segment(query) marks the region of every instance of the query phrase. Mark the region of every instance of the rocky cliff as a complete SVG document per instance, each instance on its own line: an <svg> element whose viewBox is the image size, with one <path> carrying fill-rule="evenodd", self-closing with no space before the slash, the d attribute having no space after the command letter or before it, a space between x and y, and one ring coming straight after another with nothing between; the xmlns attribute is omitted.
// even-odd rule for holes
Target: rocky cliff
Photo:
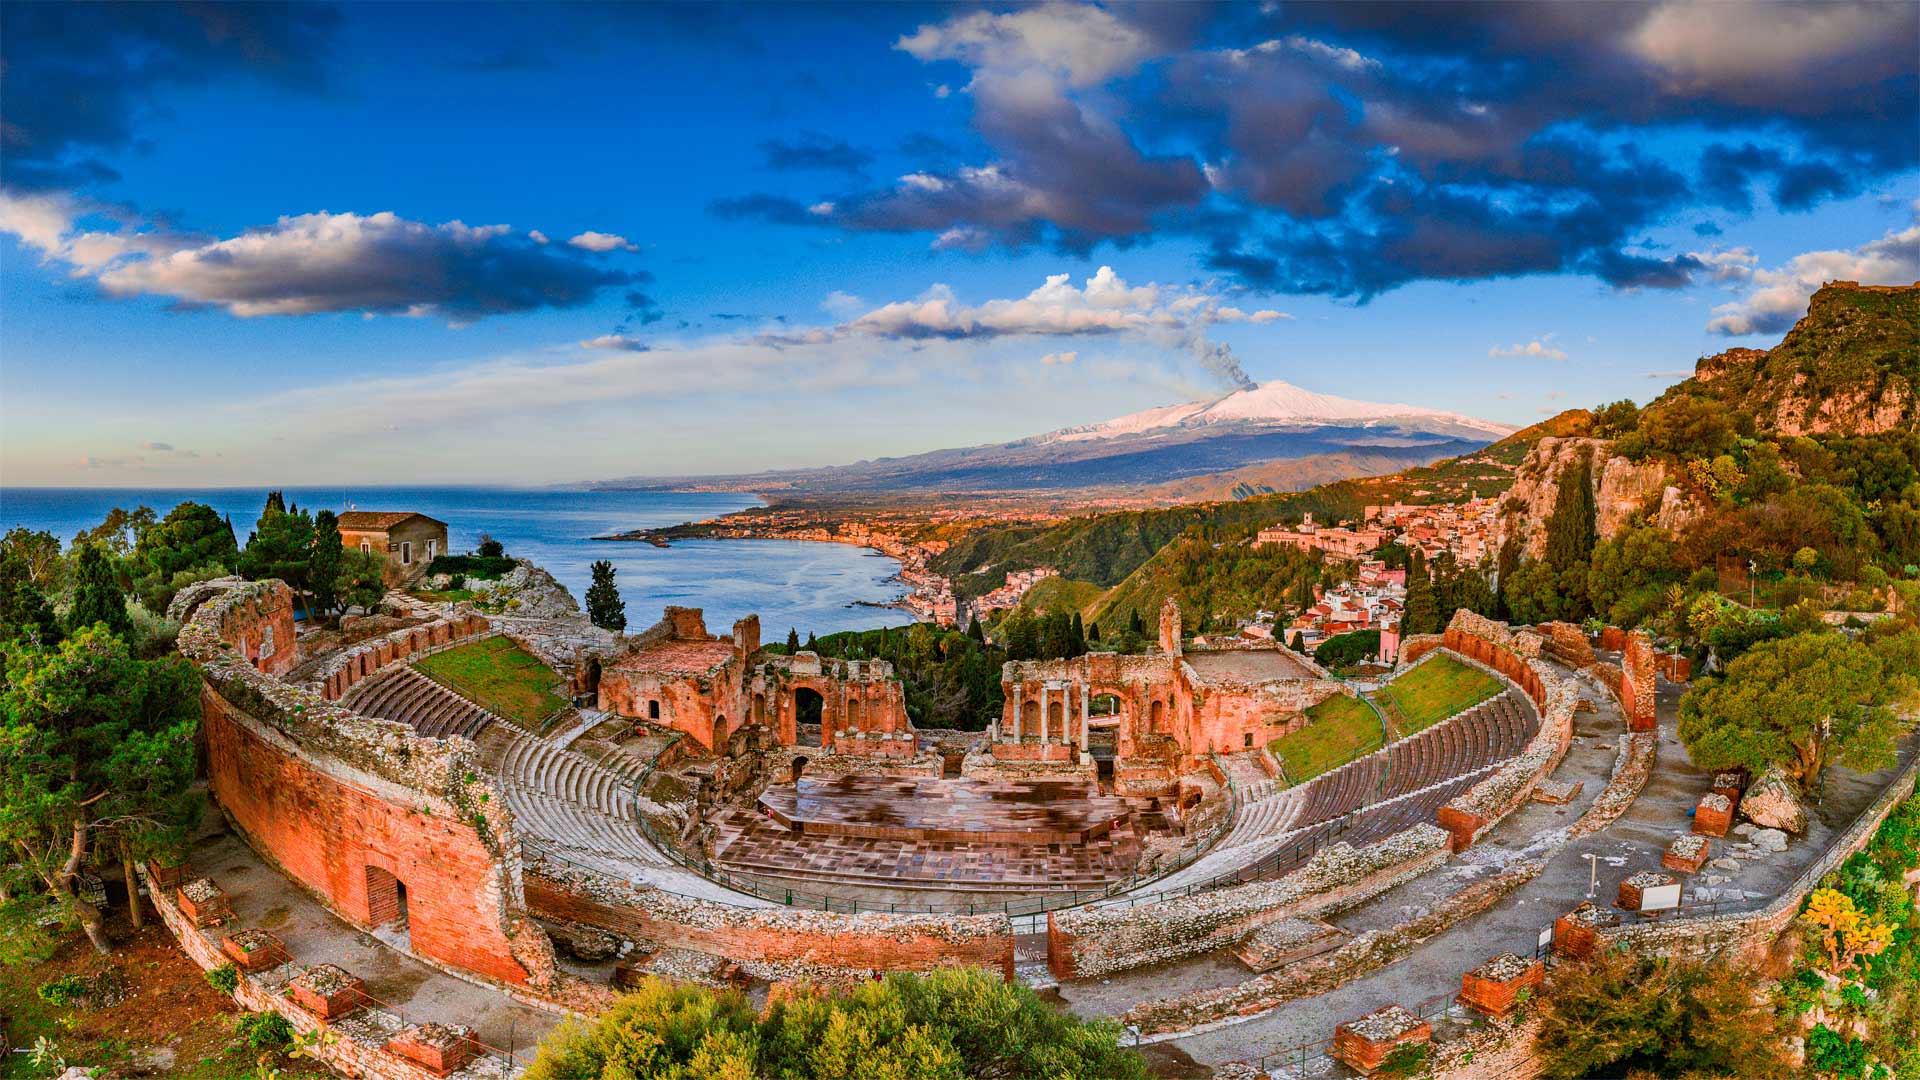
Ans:
<svg viewBox="0 0 1920 1080"><path fill-rule="evenodd" d="M1661 401L1686 394L1714 399L1736 414L1752 416L1757 430L1785 435L1866 435L1913 428L1920 419L1915 410L1915 388L1920 382L1920 282L1910 286L1864 286L1842 280L1825 285L1812 297L1807 313L1772 350L1736 348L1699 360L1694 376L1669 389Z"/></svg>
<svg viewBox="0 0 1920 1080"><path fill-rule="evenodd" d="M1634 516L1658 502L1657 523L1670 530L1683 524L1689 511L1682 490L1669 482L1664 465L1655 459L1637 463L1611 454L1609 441L1592 437L1540 438L1518 468L1514 483L1502 505L1500 542L1510 537L1524 537L1526 554L1533 559L1543 557L1547 536L1546 522L1556 506L1560 474L1584 460L1592 461L1598 534L1604 539L1619 533Z"/></svg>

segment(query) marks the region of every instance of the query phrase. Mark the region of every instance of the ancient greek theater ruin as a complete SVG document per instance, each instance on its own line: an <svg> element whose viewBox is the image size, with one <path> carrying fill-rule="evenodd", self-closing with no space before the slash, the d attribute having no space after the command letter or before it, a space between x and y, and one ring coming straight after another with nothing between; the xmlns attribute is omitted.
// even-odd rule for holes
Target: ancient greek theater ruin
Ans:
<svg viewBox="0 0 1920 1080"><path fill-rule="evenodd" d="M186 865L145 867L156 904L189 953L207 967L238 961L245 1005L284 1012L299 1030L333 1029L322 1051L349 1076L514 1075L534 1040L568 1014L592 1014L621 986L647 974L763 992L789 983L850 983L880 972L975 964L1049 990L1066 1009L1120 1019L1137 1044L1166 1042L1210 1066L1242 1061L1273 1074L1335 1060L1367 1072L1402 1042L1428 1042L1437 1076L1504 1076L1530 1053L1529 1020L1512 1012L1549 957L1624 942L1655 949L1736 951L1763 946L1822 872L1853 849L1912 781L1915 754L1835 795L1855 816L1788 842L1736 821L1745 777L1700 774L1670 740L1686 661L1656 652L1645 633L1511 626L1460 611L1442 634L1407 639L1390 674L1367 683L1338 677L1273 642L1196 646L1169 601L1146 653L1007 663L999 719L983 732L915 729L889 664L764 649L755 616L715 634L698 610L673 608L642 633L609 634L576 615L508 616L391 593L383 610L323 639L298 631L284 584L231 578L190 586L173 603L181 651L201 673L207 777L229 832L201 841ZM497 715L450 686L420 661L502 637L551 668L571 701L537 724ZM1336 697L1379 731L1378 747L1294 778L1268 746L1307 727ZM1427 664L1472 669L1487 689L1427 716L1406 699ZM384 1001L377 975L399 965L441 991L401 1007ZM264 926L265 910L293 906L291 928Z"/></svg>

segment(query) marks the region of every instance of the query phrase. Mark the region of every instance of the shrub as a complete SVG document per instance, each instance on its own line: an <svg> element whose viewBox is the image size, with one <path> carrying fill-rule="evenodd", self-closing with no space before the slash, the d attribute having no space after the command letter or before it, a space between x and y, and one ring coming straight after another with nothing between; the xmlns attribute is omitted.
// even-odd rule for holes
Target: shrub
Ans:
<svg viewBox="0 0 1920 1080"><path fill-rule="evenodd" d="M502 556L475 555L444 555L436 557L428 567L428 575L460 575L464 578L488 580L497 579L511 572L516 564L513 559Z"/></svg>
<svg viewBox="0 0 1920 1080"><path fill-rule="evenodd" d="M1637 956L1619 949L1555 967L1541 995L1542 1026L1534 1044L1547 1076L1568 1079L1588 1075L1621 1075L1640 1068L1662 1075L1786 1076L1791 1073L1782 1057L1784 1026L1769 1003L1754 993L1755 977L1724 963Z"/></svg>
<svg viewBox="0 0 1920 1080"><path fill-rule="evenodd" d="M483 533L480 537L476 550L477 555L487 558L499 558L505 555L503 544L489 534Z"/></svg>
<svg viewBox="0 0 1920 1080"><path fill-rule="evenodd" d="M205 971L204 976L209 986L221 994L229 996L233 995L237 988L239 980L238 972L234 965L230 963Z"/></svg>
<svg viewBox="0 0 1920 1080"><path fill-rule="evenodd" d="M88 981L80 975L71 973L43 983L37 988L36 993L41 999L49 1004L60 1007L70 1007L80 1002L86 997L89 987Z"/></svg>
<svg viewBox="0 0 1920 1080"><path fill-rule="evenodd" d="M257 1013L246 1013L236 1018L234 1024L236 1035L251 1049L258 1051L270 1051L282 1048L290 1044L293 1037L293 1030L288 1020L278 1012L269 1011Z"/></svg>

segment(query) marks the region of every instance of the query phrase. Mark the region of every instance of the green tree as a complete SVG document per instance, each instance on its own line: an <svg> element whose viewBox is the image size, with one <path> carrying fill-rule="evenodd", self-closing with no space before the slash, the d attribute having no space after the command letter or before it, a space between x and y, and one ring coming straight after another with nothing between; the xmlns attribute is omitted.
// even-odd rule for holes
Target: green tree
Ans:
<svg viewBox="0 0 1920 1080"><path fill-rule="evenodd" d="M78 893L75 886L103 837L118 837L130 855L178 842L197 805L188 793L193 774L198 716L198 681L189 664L177 657L144 663L131 657L126 641L99 627L83 627L57 646L11 643L5 649L6 683L0 694L5 726L0 732L0 845L20 858L103 953L110 948L101 910Z"/></svg>
<svg viewBox="0 0 1920 1080"><path fill-rule="evenodd" d="M75 559L75 584L73 601L67 615L68 630L76 630L99 623L105 625L110 632L124 639L131 633L133 627L131 615L127 611L125 594L117 580L110 558L99 546L89 543L80 547Z"/></svg>
<svg viewBox="0 0 1920 1080"><path fill-rule="evenodd" d="M786 653L791 656L797 653L800 649L800 640L797 633L797 629L791 626L785 642Z"/></svg>
<svg viewBox="0 0 1920 1080"><path fill-rule="evenodd" d="M504 545L490 535L482 532L476 550L476 554L490 558L504 558Z"/></svg>
<svg viewBox="0 0 1920 1080"><path fill-rule="evenodd" d="M1546 564L1558 574L1586 564L1597 540L1595 503L1593 489L1591 459L1582 459L1578 464L1564 469L1560 475L1554 508L1547 522Z"/></svg>
<svg viewBox="0 0 1920 1080"><path fill-rule="evenodd" d="M314 608L321 613L332 613L338 605L345 565L346 551L334 511L322 509L314 518L314 535L309 549L307 575Z"/></svg>
<svg viewBox="0 0 1920 1080"><path fill-rule="evenodd" d="M1896 713L1915 702L1920 651L1914 647L1920 631L1909 630L1865 644L1835 632L1806 632L1758 643L1728 665L1724 675L1698 682L1680 701L1679 735L1695 765L1708 770L1747 769L1756 774L1778 763L1805 788L1814 788L1829 763L1861 770L1881 769L1895 761L1895 740L1907 726Z"/></svg>
<svg viewBox="0 0 1920 1080"><path fill-rule="evenodd" d="M55 595L64 583L66 566L60 541L50 532L17 526L8 530L0 540L0 556L18 556L26 562L33 584L46 595Z"/></svg>
<svg viewBox="0 0 1920 1080"><path fill-rule="evenodd" d="M190 501L177 504L165 517L139 534L128 561L134 591L149 610L163 615L176 590L172 583L180 574L217 576L203 573L208 567L230 572L239 561L230 526L208 505Z"/></svg>
<svg viewBox="0 0 1920 1080"><path fill-rule="evenodd" d="M587 612L591 621L595 625L608 630L623 630L626 625L624 606L615 583L616 571L610 560L597 560L591 564L592 580L586 594Z"/></svg>
<svg viewBox="0 0 1920 1080"><path fill-rule="evenodd" d="M839 993L803 988L756 1011L740 991L681 986L650 979L592 1020L573 1023L549 1038L526 1075L531 1080L753 1080L760 1077L801 1080L854 1077L942 1080L1131 1080L1148 1076L1143 1059L1119 1045L1119 1026L1111 1021L1087 1021L1046 1005L1030 989L977 969L944 969L925 975L898 973Z"/></svg>
<svg viewBox="0 0 1920 1080"><path fill-rule="evenodd" d="M0 556L0 642L24 641L48 645L57 643L60 637L60 628L51 604L35 584L29 564L21 555L10 552Z"/></svg>
<svg viewBox="0 0 1920 1080"><path fill-rule="evenodd" d="M140 506L131 511L120 507L111 508L99 526L77 533L71 546L77 548L90 545L100 546L115 558L125 558L132 552L140 536L155 523L156 515L151 508Z"/></svg>
<svg viewBox="0 0 1920 1080"><path fill-rule="evenodd" d="M370 611L379 603L386 590L385 576L388 568L386 557L376 552L353 549L344 552L340 571L336 581L336 600L342 610L355 607Z"/></svg>
<svg viewBox="0 0 1920 1080"><path fill-rule="evenodd" d="M1602 406L1595 410L1591 430L1594 437L1613 439L1636 429L1639 421L1639 409L1632 400L1622 399Z"/></svg>

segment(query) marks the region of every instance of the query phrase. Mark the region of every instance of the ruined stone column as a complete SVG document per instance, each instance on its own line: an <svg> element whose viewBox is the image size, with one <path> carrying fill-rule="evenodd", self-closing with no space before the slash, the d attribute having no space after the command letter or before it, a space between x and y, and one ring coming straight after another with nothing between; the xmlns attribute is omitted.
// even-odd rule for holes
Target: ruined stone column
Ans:
<svg viewBox="0 0 1920 1080"><path fill-rule="evenodd" d="M1014 685L1014 700L1012 741L1017 744L1022 736L1021 723L1022 702L1024 697L1024 684L1017 681Z"/></svg>
<svg viewBox="0 0 1920 1080"><path fill-rule="evenodd" d="M1047 742L1049 733L1049 687L1048 683L1043 683L1040 697L1039 742L1042 746Z"/></svg>
<svg viewBox="0 0 1920 1080"><path fill-rule="evenodd" d="M1079 731L1079 749L1083 754L1089 750L1088 729L1091 714L1090 709L1090 688L1088 684L1083 683L1080 703L1081 707L1081 725Z"/></svg>

